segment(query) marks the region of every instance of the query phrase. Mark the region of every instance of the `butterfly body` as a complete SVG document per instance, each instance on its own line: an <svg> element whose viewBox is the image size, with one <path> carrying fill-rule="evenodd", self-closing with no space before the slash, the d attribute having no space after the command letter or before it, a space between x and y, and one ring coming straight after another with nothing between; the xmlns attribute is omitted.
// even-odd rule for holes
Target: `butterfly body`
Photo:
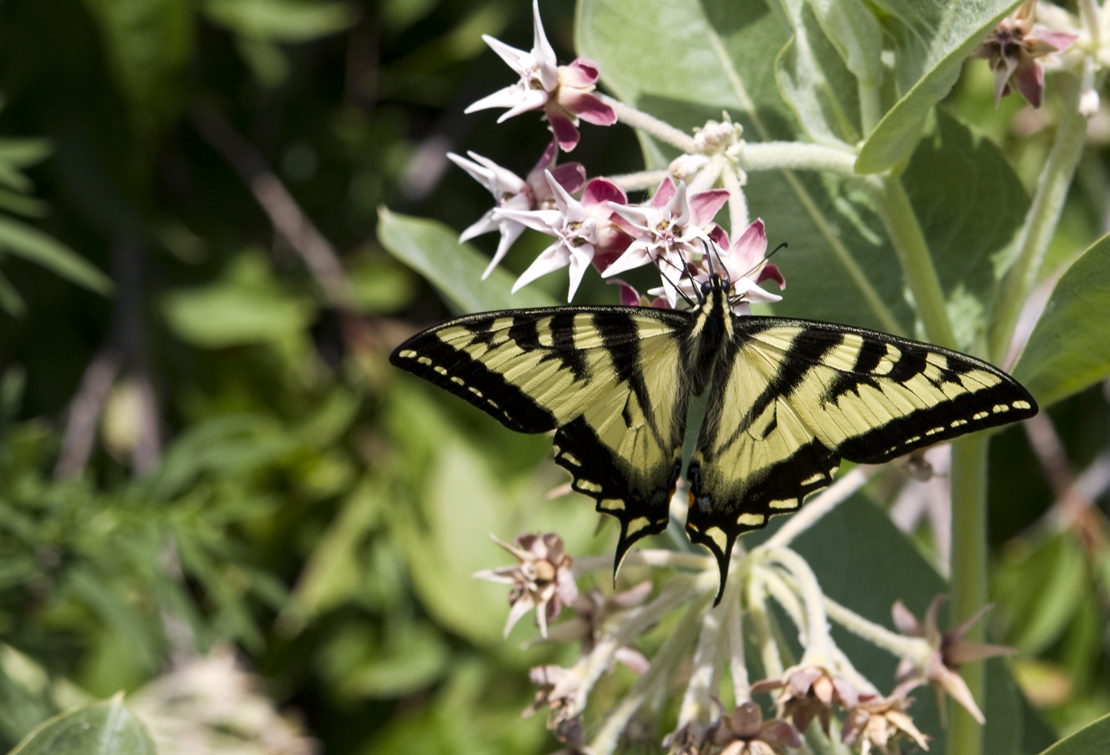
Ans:
<svg viewBox="0 0 1110 755"><path fill-rule="evenodd" d="M707 396L706 412L687 471L690 493L686 530L692 541L705 545L718 560L722 591L734 542L741 533L765 526L771 516L795 511L808 495L830 485L841 459L875 464L968 432L1032 416L1038 409L1026 390L1002 371L967 355L870 330L796 319L733 315L725 282L713 275L703 289L696 309L677 311L638 307L572 306L483 313L450 320L418 334L393 351L392 363L455 393L520 433L555 431L555 461L572 473L572 488L597 500L597 510L615 516L621 524L615 568L636 540L665 530L669 521L669 504L680 475L689 403L696 396Z"/></svg>

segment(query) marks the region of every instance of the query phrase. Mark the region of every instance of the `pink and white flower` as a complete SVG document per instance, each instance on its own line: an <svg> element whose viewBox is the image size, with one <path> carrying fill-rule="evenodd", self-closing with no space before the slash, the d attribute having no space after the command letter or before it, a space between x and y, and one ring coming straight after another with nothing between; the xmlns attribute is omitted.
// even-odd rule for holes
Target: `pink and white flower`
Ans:
<svg viewBox="0 0 1110 755"><path fill-rule="evenodd" d="M520 277L512 289L514 293L528 283L548 273L569 266L570 270L568 301L572 299L589 265L615 257L631 243L631 238L612 221L612 205L620 205L625 196L622 190L611 182L603 179L594 179L587 184L581 201L577 200L548 173L547 180L555 199L556 209L541 209L528 212L510 209L502 210L502 214L507 218L556 237L556 241L544 251Z"/></svg>
<svg viewBox="0 0 1110 755"><path fill-rule="evenodd" d="M730 245L727 233L719 225L711 230L709 235L719 249L727 250L724 256L725 276L730 284L731 297L740 297L733 308L737 315L751 315L750 303L770 303L781 301L782 297L761 288L758 284L766 280L774 281L782 291L785 287L785 280L777 266L766 261L767 241L763 221L758 219L751 223L742 235Z"/></svg>
<svg viewBox="0 0 1110 755"><path fill-rule="evenodd" d="M609 203L613 210L627 222L639 235L623 255L605 269L604 278L651 263L659 268L667 300L672 308L676 305L680 281L688 276L688 261L704 253L710 239L705 229L728 199L728 191L715 190L687 196L685 183L681 182L676 186L668 176L661 184L648 204L631 206Z"/></svg>
<svg viewBox="0 0 1110 755"><path fill-rule="evenodd" d="M585 171L582 165L576 162L554 165L558 152L557 145L552 141L525 180L485 157L469 152L470 160L449 152L447 157L485 186L495 198L496 205L460 235L460 243L482 234L497 230L502 234L497 251L481 277L484 281L507 253L510 247L523 232L525 225L504 215L502 210L529 211L553 202L555 197L546 177L549 172L558 184L569 192L577 192L585 181Z"/></svg>
<svg viewBox="0 0 1110 755"><path fill-rule="evenodd" d="M568 66L558 66L554 51L546 37L538 10L538 2L534 0L534 46L528 53L512 47L488 35L482 35L485 41L520 77L519 81L471 104L464 112L469 113L498 106L509 109L498 118L498 123L526 111L543 109L559 147L565 151L572 151L580 138L577 126L580 118L596 125L611 125L616 122L616 112L592 93L601 73L595 61L580 56Z"/></svg>

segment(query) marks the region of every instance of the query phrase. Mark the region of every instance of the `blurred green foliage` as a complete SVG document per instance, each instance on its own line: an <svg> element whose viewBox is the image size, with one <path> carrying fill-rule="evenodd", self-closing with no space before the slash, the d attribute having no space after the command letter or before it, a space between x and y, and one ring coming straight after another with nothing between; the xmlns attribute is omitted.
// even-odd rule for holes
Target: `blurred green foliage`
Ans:
<svg viewBox="0 0 1110 755"><path fill-rule="evenodd" d="M64 707L142 687L184 659L231 643L276 705L294 712L330 753L539 753L556 747L539 717L518 720L534 693L527 668L568 659L571 648L520 645L535 633L526 620L502 641L506 590L470 579L471 572L506 561L487 536L558 530L576 556L606 551L611 530L595 538L596 514L581 499L542 500L564 478L549 464L550 440L511 435L486 416L387 366L390 349L419 326L483 303L498 306L511 275L500 272L482 293L462 282L485 264L467 251L454 272L414 263L429 283L383 251L378 240L416 252L454 241L441 227L385 211L432 217L459 231L486 211L489 197L443 158L446 151L475 150L523 176L548 139L532 118L517 118L492 129L496 114L462 115L466 105L509 81L509 74L479 38L483 32L527 48L532 24L529 4L507 0L201 0L38 0L0 5L0 350L0 752ZM1110 709L1107 639L1110 558L1076 529L1035 529L1052 498L1020 433L1011 430L993 444L992 517L995 633L1023 651L1014 671L1024 687L1052 693L1031 701L1062 734ZM1042 133L1015 139L1013 102L986 111L982 71L971 68L929 134L951 154L976 155L1015 223L1023 211L1020 185L1049 143ZM349 277L349 300L339 307L262 208L243 166L272 170L337 254ZM1075 469L1083 469L1110 447L1110 412L1097 384L1051 410ZM990 287L985 253L1005 243L1006 229L969 225L969 237L925 225L971 287ZM630 130L587 128L575 155L594 174L638 169L643 157ZM1069 201L1054 271L1099 234L1103 198L1082 182ZM543 9L546 29L563 61L572 59L572 4L550 2ZM1089 305L1079 289L1032 343L1052 343ZM518 307L562 298L561 283L547 280L514 300ZM504 265L519 273L544 242L524 237ZM243 142L220 142L202 124L213 111ZM914 327L899 282L884 282L907 331ZM789 240L803 262L820 246L803 227ZM593 280L580 298L613 301L615 292ZM1039 748L1037 716L1029 715L1025 752ZM1075 366L1036 361L1028 379ZM994 142L981 142L956 119L973 120ZM818 318L827 298L794 301ZM1105 272L1104 243L1083 262ZM925 154L907 170L940 169ZM1105 149L1091 147L1090 160L1105 167ZM871 217L844 232L865 237ZM784 207L779 229L795 220Z"/></svg>

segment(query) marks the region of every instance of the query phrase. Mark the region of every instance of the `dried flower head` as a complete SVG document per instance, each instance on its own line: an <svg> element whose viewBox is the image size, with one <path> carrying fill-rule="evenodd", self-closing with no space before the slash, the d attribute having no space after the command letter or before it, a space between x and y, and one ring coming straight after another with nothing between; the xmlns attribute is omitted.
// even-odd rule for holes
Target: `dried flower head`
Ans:
<svg viewBox="0 0 1110 755"><path fill-rule="evenodd" d="M577 668L567 669L553 664L531 668L529 675L531 681L540 686L533 702L522 712L522 717L530 717L543 708L551 711L546 726L564 741L581 740L581 713L585 705L586 695L582 677Z"/></svg>
<svg viewBox="0 0 1110 755"><path fill-rule="evenodd" d="M997 107L1001 99L1015 87L1034 108L1040 108L1043 99L1044 75L1041 63L1038 59L1064 51L1077 39L1076 35L1059 32L1034 24L1036 0L1027 0L1009 16L1003 19L973 53L973 57L987 59L994 74L995 83L994 100Z"/></svg>
<svg viewBox="0 0 1110 755"><path fill-rule="evenodd" d="M828 735L833 706L838 705L845 710L854 708L858 705L859 693L853 684L825 667L812 665L788 669L780 679L771 679L758 682L752 686L752 693L768 692L777 689L782 690L776 702L781 718L791 720L799 732L805 732L813 718L818 718L824 733Z"/></svg>
<svg viewBox="0 0 1110 755"><path fill-rule="evenodd" d="M597 589L592 589L582 594L570 605L576 616L551 628L547 639L559 642L580 642L582 655L588 655L596 646L603 636L602 627L609 621L619 622L625 612L643 604L653 591L653 583L648 580L622 592L607 596ZM644 654L630 647L620 647L614 653L614 657L638 675L644 673L650 665Z"/></svg>
<svg viewBox="0 0 1110 755"><path fill-rule="evenodd" d="M937 612L948 596L938 595L926 610L924 623L919 622L900 600L895 603L892 610L894 624L903 635L925 638L934 650L922 667L904 659L898 668L899 689L910 689L918 683L930 682L937 691L938 697L945 692L962 705L981 725L985 720L966 684L957 671L962 664L1017 652L1010 647L964 641L963 636L990 607L986 605L957 627L942 634L937 626Z"/></svg>
<svg viewBox="0 0 1110 755"><path fill-rule="evenodd" d="M723 748L720 755L782 755L786 747L799 747L801 742L797 732L788 722L777 718L764 722L761 709L758 704L749 701L742 704L726 717L722 718L712 736L713 743Z"/></svg>
<svg viewBox="0 0 1110 755"><path fill-rule="evenodd" d="M547 624L558 616L563 606L568 605L577 598L578 592L571 569L573 558L564 552L562 540L557 534L549 533L538 535L519 535L511 545L491 535L493 540L517 559L517 565L480 571L474 574L474 578L513 585L509 598L511 609L504 631L506 637L519 619L533 608L537 609L536 621L543 636L547 637Z"/></svg>
<svg viewBox="0 0 1110 755"><path fill-rule="evenodd" d="M850 711L844 723L842 734L842 743L849 745L860 744L861 755L868 755L875 747L885 755L890 752L887 745L899 738L911 738L924 750L928 750L928 737L917 729L909 715L904 712L914 702L903 694L897 693L885 698L874 695L862 695L858 706Z"/></svg>

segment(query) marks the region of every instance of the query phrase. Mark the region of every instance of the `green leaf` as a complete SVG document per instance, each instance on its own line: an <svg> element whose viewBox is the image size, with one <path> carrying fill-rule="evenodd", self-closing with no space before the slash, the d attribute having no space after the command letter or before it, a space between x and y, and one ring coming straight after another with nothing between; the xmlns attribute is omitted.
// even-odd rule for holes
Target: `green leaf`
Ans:
<svg viewBox="0 0 1110 755"><path fill-rule="evenodd" d="M378 237L383 247L426 278L435 286L451 308L461 313L555 305L554 300L534 287L526 287L514 294L509 294L514 278L502 268L496 268L485 282L480 278L489 261L471 245L458 243L458 233L439 222L396 214L383 207L379 211Z"/></svg>
<svg viewBox="0 0 1110 755"><path fill-rule="evenodd" d="M985 329L985 317L993 299L995 283L994 260L1003 254L1023 220L1029 204L1029 199L1019 179L1004 156L993 142L972 130L943 109L937 109L927 118L924 134L901 178L934 259L959 347L968 348Z"/></svg>
<svg viewBox="0 0 1110 755"><path fill-rule="evenodd" d="M1011 547L995 572L991 590L999 604L999 612L1009 617L1008 641L1028 656L1037 656L1058 640L1073 620L1082 601L1091 588L1087 572L1086 558L1081 546L1069 532L1053 534L1039 542Z"/></svg>
<svg viewBox="0 0 1110 755"><path fill-rule="evenodd" d="M52 154L54 149L52 140L44 137L31 137L29 138L6 138L0 139L0 162L22 168L27 167L40 163Z"/></svg>
<svg viewBox="0 0 1110 755"><path fill-rule="evenodd" d="M26 311L26 306L22 298L6 276L0 273L0 307L10 316L16 318L22 318Z"/></svg>
<svg viewBox="0 0 1110 755"><path fill-rule="evenodd" d="M382 314L395 312L410 302L417 290L417 277L408 269L390 258L374 260L363 260L352 264L348 272L355 306L361 311L368 314Z"/></svg>
<svg viewBox="0 0 1110 755"><path fill-rule="evenodd" d="M268 260L260 251L247 251L232 262L220 280L207 286L174 291L163 297L162 310L172 331L183 340L203 348L217 348L254 343L269 343L300 337L311 322L315 311L309 302L284 292L272 273Z"/></svg>
<svg viewBox="0 0 1110 755"><path fill-rule="evenodd" d="M203 12L210 21L243 36L265 41L290 43L305 42L342 31L350 27L356 20L356 14L350 5L337 2L312 2L304 0L207 0L203 6Z"/></svg>
<svg viewBox="0 0 1110 755"><path fill-rule="evenodd" d="M403 515L402 542L406 550L415 590L424 605L440 624L479 645L489 645L499 641L505 617L505 597L472 578L474 572L502 563L506 555L489 540L488 534L500 532L508 505L504 494L490 474L485 461L458 440L448 440L443 447L438 462L430 473L425 508L428 529L420 528L410 515Z"/></svg>
<svg viewBox="0 0 1110 755"><path fill-rule="evenodd" d="M1106 236L1087 249L1068 269L1059 280L1012 374L1029 390L1043 408L1074 394L1110 375L1110 319L1098 314L1110 311L1110 236Z"/></svg>
<svg viewBox="0 0 1110 755"><path fill-rule="evenodd" d="M335 685L337 693L345 697L385 699L403 697L431 685L447 670L451 652L441 632L425 621L394 622L394 630L383 640L376 640L369 628L356 624L345 627L323 650L322 657L329 682Z"/></svg>
<svg viewBox="0 0 1110 755"><path fill-rule="evenodd" d="M883 13L880 18L887 36L893 40L896 64L893 70L901 97L886 114L864 144L856 163L857 173L875 173L894 167L911 154L930 109L949 93L969 55L987 34L1017 3L1010 0L873 0Z"/></svg>
<svg viewBox="0 0 1110 755"><path fill-rule="evenodd" d="M339 605L357 594L365 574L357 553L366 537L377 524L387 500L387 493L381 484L373 480L366 480L348 496L332 523L315 545L302 571L292 595L293 600L287 608L283 620L298 631L302 622Z"/></svg>
<svg viewBox="0 0 1110 755"><path fill-rule="evenodd" d="M1043 755L1100 755L1110 751L1110 715L1106 715L1084 728L1043 751Z"/></svg>
<svg viewBox="0 0 1110 755"><path fill-rule="evenodd" d="M110 699L58 715L43 723L29 734L9 755L117 755L156 755L156 749L152 739L144 724L123 703L123 694L119 693Z"/></svg>
<svg viewBox="0 0 1110 755"><path fill-rule="evenodd" d="M794 28L794 36L776 60L776 76L784 97L794 109L801 124L810 138L819 143L845 147L856 144L861 137L856 79L847 69L837 51L825 34L811 4L795 0L784 2Z"/></svg>
<svg viewBox="0 0 1110 755"><path fill-rule="evenodd" d="M108 277L81 257L76 252L52 237L26 224L0 215L0 248L44 267L58 275L89 290L106 295L112 291L113 283Z"/></svg>
<svg viewBox="0 0 1110 755"><path fill-rule="evenodd" d="M84 0L84 4L97 23L103 36L111 70L118 88L129 106L130 120L137 133L145 137L154 137L181 109L184 93L184 77L193 52L194 22L191 0Z"/></svg>

